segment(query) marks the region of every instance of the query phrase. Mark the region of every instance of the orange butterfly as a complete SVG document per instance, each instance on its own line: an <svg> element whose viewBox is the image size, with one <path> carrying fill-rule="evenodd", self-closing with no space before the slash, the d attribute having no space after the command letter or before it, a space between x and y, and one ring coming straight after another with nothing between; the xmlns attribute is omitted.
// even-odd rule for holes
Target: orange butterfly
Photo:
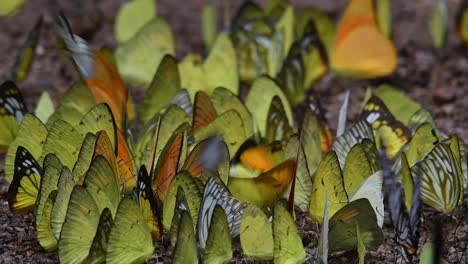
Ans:
<svg viewBox="0 0 468 264"><path fill-rule="evenodd" d="M393 44L379 29L376 22L372 0L351 0L346 9L338 25L332 57L331 64L333 69L341 74L361 78L374 78L388 75L395 71L398 64L396 50Z"/></svg>

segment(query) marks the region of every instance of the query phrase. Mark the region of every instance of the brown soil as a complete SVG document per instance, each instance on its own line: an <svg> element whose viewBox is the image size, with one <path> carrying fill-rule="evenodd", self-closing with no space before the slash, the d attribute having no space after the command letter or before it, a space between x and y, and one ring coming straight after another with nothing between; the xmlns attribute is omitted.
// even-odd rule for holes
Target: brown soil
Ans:
<svg viewBox="0 0 468 264"><path fill-rule="evenodd" d="M327 117L333 127L336 122L339 108L347 89L352 89L350 122L355 121L359 112L365 88L385 81L402 89L433 113L438 127L447 134L457 133L468 143L468 61L467 50L463 48L451 25L450 37L448 46L444 51L436 52L431 46L430 38L427 28L427 18L431 7L435 1L427 0L414 1L396 0L393 3L395 15L394 38L398 48L400 65L396 73L383 80L364 81L327 76L313 87L321 96L322 104L327 110ZM56 104L71 83L78 79L76 71L57 47L54 31L53 13L61 9L69 19L75 32L89 41L93 47L107 46L114 47L113 26L114 18L122 0L74 0L70 1L34 0L26 3L19 13L11 17L0 18L0 76L5 75L14 62L15 56L32 26L41 14L44 16L44 25L34 64L27 80L20 85L28 107L33 110L42 90L48 90ZM0 263L54 263L59 261L56 253L48 253L41 249L35 237L33 214L15 215L10 212L6 200L8 185L0 175ZM203 1L168 1L159 0L157 13L167 19L173 29L177 47L177 58L182 58L188 51L203 52L200 28L200 16ZM468 259L468 216L466 204L451 216L442 216L443 238L442 254L452 263L466 263ZM387 218L384 225L385 243L379 247L368 252L366 260L370 263L396 263L401 262L389 220ZM306 215L298 214L297 223L309 256L315 256L319 231L318 226L307 219ZM318 7L337 18L347 1L342 0L336 1L292 1L296 6L309 5ZM431 239L432 220L439 215L428 208L424 208L425 219L421 228L420 246ZM330 257L330 263L357 263L357 255L354 251L343 254L335 254ZM158 248L152 262L170 262L170 250L166 245ZM449 1L450 18L454 18L460 1ZM232 14L242 1L231 1ZM248 261L241 258L240 250L236 250L237 262L243 263ZM0 170L2 170L4 157L0 155Z"/></svg>

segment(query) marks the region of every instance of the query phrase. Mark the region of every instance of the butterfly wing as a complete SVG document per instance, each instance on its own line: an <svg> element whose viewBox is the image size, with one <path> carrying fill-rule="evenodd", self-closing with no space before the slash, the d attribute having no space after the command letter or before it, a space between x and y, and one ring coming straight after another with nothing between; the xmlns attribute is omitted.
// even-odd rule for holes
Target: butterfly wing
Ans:
<svg viewBox="0 0 468 264"><path fill-rule="evenodd" d="M223 186L216 182L215 178L210 178L205 187L199 213L198 224L198 240L201 247L205 247L209 229L214 209L217 204L225 211L231 234L234 237L239 235L240 230L241 218L244 211L244 205L230 194L228 190Z"/></svg>
<svg viewBox="0 0 468 264"><path fill-rule="evenodd" d="M40 180L42 169L36 160L26 148L19 146L17 149L15 161L15 169L13 179L8 190L8 202L11 210L16 213L26 212L30 211L34 208L38 194L40 185Z"/></svg>
<svg viewBox="0 0 468 264"><path fill-rule="evenodd" d="M0 135L0 151L4 152L15 138L17 134L19 125L27 111L22 95L16 84L11 81L7 81L0 85L0 123L3 127L2 131Z"/></svg>

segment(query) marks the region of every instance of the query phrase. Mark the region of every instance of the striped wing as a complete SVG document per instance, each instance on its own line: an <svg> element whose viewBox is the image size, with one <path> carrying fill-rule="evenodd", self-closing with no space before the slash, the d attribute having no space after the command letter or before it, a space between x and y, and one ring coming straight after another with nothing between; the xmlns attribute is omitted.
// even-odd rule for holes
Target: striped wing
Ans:
<svg viewBox="0 0 468 264"><path fill-rule="evenodd" d="M421 192L421 177L418 175L414 189L412 200L411 208L407 208L405 204L404 191L400 183L398 182L393 170L389 164L388 160L385 160L382 165L384 177L384 187L388 197L388 203L392 224L396 232L395 239L399 246L400 252L407 262L411 262L412 256L416 254L418 244L419 236L418 228L420 224L421 204L420 196Z"/></svg>
<svg viewBox="0 0 468 264"><path fill-rule="evenodd" d="M460 193L462 190L460 179L460 177L456 168L456 162L448 145L442 144L438 144L424 159L411 168L413 173L414 173L420 169L422 173L422 183L421 197L422 201L441 212L448 213L452 211L458 204Z"/></svg>
<svg viewBox="0 0 468 264"><path fill-rule="evenodd" d="M371 126L364 120L362 120L357 123L350 129L344 134L337 138L333 145L332 149L336 151L341 168L343 168L347 156L350 150L355 144L360 142L366 138L374 142L374 138Z"/></svg>
<svg viewBox="0 0 468 264"><path fill-rule="evenodd" d="M224 210L226 214L232 237L239 235L240 231L240 226L241 220L245 207L240 201L233 197L225 187L216 182L215 178L210 178L206 185L199 213L198 226L198 235L200 246L204 248L208 237L208 233L213 212L216 205L220 205Z"/></svg>

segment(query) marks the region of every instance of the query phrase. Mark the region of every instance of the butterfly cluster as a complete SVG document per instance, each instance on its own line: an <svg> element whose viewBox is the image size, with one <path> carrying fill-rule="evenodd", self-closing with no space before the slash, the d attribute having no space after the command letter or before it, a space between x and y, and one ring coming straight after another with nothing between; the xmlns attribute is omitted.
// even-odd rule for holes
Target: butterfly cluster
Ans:
<svg viewBox="0 0 468 264"><path fill-rule="evenodd" d="M359 119L353 124L347 125L349 91L339 113L336 136L333 136L317 97L309 96L308 89L329 71L360 78L383 77L393 72L398 64L395 48L389 37L390 28L384 14L386 1L351 1L337 26L328 16L313 8L298 10L285 1L271 1L263 8L249 1L244 3L224 30L218 34L207 21L213 21L214 9L211 5L204 6L205 45L210 48L206 59L197 54L190 54L178 61L174 56L174 44L171 28L164 19L154 14L154 1L134 0L122 6L116 21L116 38L119 43L115 53L107 49L92 49L85 40L74 34L65 16L61 14L56 17L56 32L82 79L70 87L55 108L47 92L42 96L34 113L28 112L16 82L21 82L26 76L33 59L41 25L41 19L31 32L7 81L0 86L0 122L5 129L0 136L0 151L6 151L5 178L9 182L8 199L10 209L16 213L34 212L37 240L46 251L57 251L61 263L142 263L156 257L155 248L171 249L173 263L229 263L240 246L244 257L255 260L272 260L276 263L326 262L330 253L358 250L360 261L364 261L366 250L376 248L384 242L384 216L387 211L396 234L395 239L405 260L410 262L417 251L423 203L444 214L449 214L463 203L464 191L468 184L467 157L463 140L456 135L446 135L437 129L430 112L395 88L385 84L367 90ZM307 213L308 219L321 225L319 248L308 255L295 221L295 212ZM146 94L140 103L134 102L126 84L141 87ZM376 44L359 49L362 40ZM130 23L136 11L142 18L134 23Z"/></svg>

